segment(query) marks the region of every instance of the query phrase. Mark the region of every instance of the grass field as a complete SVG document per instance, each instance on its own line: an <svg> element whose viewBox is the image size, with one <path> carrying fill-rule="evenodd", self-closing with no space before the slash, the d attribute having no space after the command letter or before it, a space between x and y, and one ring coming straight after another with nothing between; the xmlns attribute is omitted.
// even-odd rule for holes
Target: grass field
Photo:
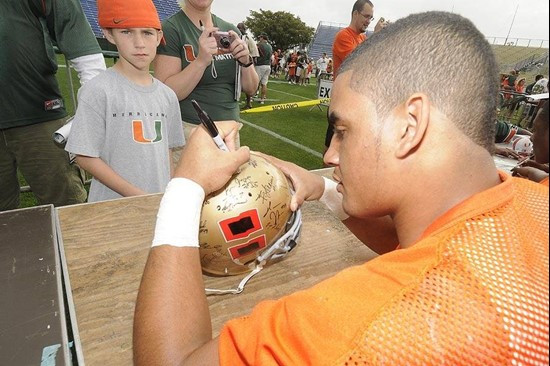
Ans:
<svg viewBox="0 0 550 366"><path fill-rule="evenodd" d="M302 108L275 112L242 114L241 145L249 146L253 150L258 150L295 163L307 169L316 169L322 167L322 155L324 147L324 138L326 130L326 107L306 107ZM268 100L265 105L294 102L317 99L316 81L313 77L309 86L290 85L283 80L271 79L268 88ZM67 70L63 56L57 56L60 67L57 76L68 112L72 115L75 109L70 92ZM37 202L32 192L21 193L21 207L36 206ZM79 86L77 74L72 69L72 77L74 85L75 93ZM21 185L26 185L24 178L20 176ZM260 107L259 102L253 102L254 107ZM112 59L107 59L108 66L112 64ZM240 106L244 106L244 98Z"/></svg>

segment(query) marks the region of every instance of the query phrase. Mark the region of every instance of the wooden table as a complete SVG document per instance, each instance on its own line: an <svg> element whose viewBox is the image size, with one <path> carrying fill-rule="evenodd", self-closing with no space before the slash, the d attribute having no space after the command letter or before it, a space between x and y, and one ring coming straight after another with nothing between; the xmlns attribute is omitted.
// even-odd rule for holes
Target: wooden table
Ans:
<svg viewBox="0 0 550 366"><path fill-rule="evenodd" d="M75 305L70 309L79 326L72 325L79 364L104 365L130 365L132 361L132 337L133 315L138 287L152 240L157 210L162 196L159 194L58 208L58 216L63 250L62 258L66 272L66 284L69 303ZM209 303L215 336L227 320L249 313L255 304L265 299L275 299L298 290L307 288L347 267L360 264L373 258L377 255L360 243L324 205L317 202L310 202L303 205L303 224L298 246L284 259L267 267L250 281L242 294L209 296ZM205 277L205 285L209 288L223 289L236 287L242 276L230 277ZM508 171L517 163L511 159L496 157L495 161L498 168ZM332 169L322 169L318 173L330 177Z"/></svg>
<svg viewBox="0 0 550 366"><path fill-rule="evenodd" d="M0 213L0 365L70 365L68 342L59 257L54 224L55 209L50 205L10 211Z"/></svg>
<svg viewBox="0 0 550 366"><path fill-rule="evenodd" d="M67 292L72 296L78 329L73 328L79 364L102 365L130 365L132 361L132 337L133 315L136 296L147 255L151 244L158 206L161 198L160 194L58 208L58 214L64 251L64 260L68 269ZM297 247L284 259L267 267L248 282L243 293L236 295L220 295L208 297L214 333L218 334L222 326L227 320L249 313L255 304L266 299L273 299L309 287L347 267L360 264L372 258L376 255L359 242L323 204L314 202L303 205L303 226ZM242 276L230 277L214 277L204 276L207 288L223 289L236 287ZM330 174L330 170L322 170L320 174Z"/></svg>

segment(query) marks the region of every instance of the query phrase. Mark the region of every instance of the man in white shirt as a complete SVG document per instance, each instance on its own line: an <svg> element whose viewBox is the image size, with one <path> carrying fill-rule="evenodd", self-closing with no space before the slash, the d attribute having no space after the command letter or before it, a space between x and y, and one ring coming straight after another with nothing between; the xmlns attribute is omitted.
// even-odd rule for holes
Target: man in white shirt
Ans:
<svg viewBox="0 0 550 366"><path fill-rule="evenodd" d="M326 53L323 53L321 57L317 60L316 65L317 68L316 73L316 77L317 77L322 73L326 73L327 67L329 60Z"/></svg>

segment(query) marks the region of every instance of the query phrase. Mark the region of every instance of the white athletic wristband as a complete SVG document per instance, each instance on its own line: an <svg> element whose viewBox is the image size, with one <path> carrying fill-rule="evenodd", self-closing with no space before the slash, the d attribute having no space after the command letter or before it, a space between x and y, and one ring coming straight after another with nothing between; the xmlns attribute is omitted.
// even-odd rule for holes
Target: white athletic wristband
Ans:
<svg viewBox="0 0 550 366"><path fill-rule="evenodd" d="M325 177L323 177L325 184L325 186L323 194L319 201L323 203L342 221L350 217L344 211L342 205L343 195L336 190L337 183Z"/></svg>
<svg viewBox="0 0 550 366"><path fill-rule="evenodd" d="M199 239L198 241L201 210L205 195L203 188L199 185L191 180L184 178L173 178L167 186L159 208L152 247L163 245L169 245L177 247L199 247Z"/></svg>

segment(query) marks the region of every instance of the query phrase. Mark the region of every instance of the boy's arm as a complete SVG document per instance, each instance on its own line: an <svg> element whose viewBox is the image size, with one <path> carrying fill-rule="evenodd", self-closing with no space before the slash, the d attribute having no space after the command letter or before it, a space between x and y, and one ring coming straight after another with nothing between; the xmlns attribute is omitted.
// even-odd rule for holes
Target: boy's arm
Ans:
<svg viewBox="0 0 550 366"><path fill-rule="evenodd" d="M80 155L76 155L76 161L80 167L87 171L103 184L112 190L125 197L130 196L143 195L148 193L133 185L124 179L118 174L100 158Z"/></svg>
<svg viewBox="0 0 550 366"><path fill-rule="evenodd" d="M175 170L173 158L173 153L172 149L169 149L169 155L170 173L170 178L173 178L174 176L174 170Z"/></svg>

